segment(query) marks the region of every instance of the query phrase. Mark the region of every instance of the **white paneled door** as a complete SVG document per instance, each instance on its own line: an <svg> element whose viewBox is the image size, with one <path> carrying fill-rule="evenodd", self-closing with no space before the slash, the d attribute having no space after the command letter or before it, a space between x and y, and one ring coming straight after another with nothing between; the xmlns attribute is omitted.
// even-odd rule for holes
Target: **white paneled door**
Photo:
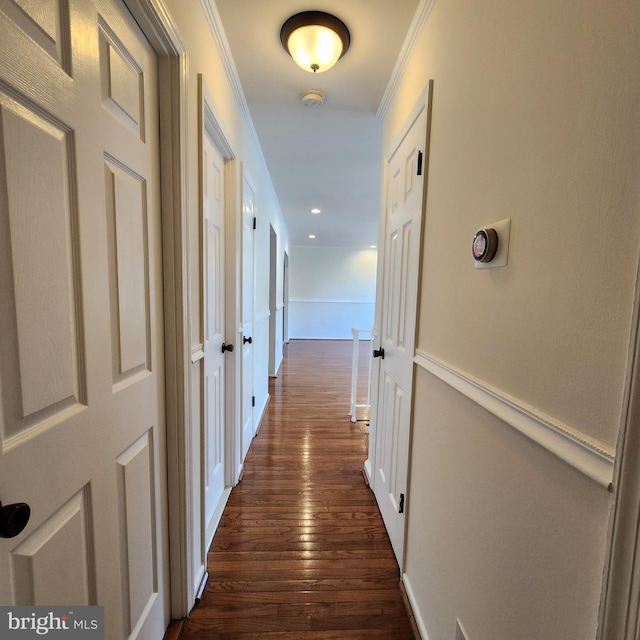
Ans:
<svg viewBox="0 0 640 640"><path fill-rule="evenodd" d="M225 490L225 353L222 348L225 334L224 221L225 208L224 193L224 161L220 153L205 130L203 134L202 183L203 213L203 233L204 347L204 391L203 432L201 440L203 447L204 539L205 547L209 545L223 507L223 497Z"/></svg>
<svg viewBox="0 0 640 640"><path fill-rule="evenodd" d="M4 504L24 502L31 506L31 518L25 530L14 538L0 538L0 604L104 605L107 638L161 638L168 622L168 572L161 233L160 226L157 62L152 48L119 0L4 0L0 5L0 467L0 499Z"/></svg>
<svg viewBox="0 0 640 640"><path fill-rule="evenodd" d="M255 433L254 419L253 378L253 319L254 285L254 247L255 193L245 177L243 181L242 268L242 333L243 337L241 367L242 371L241 378L242 391L241 396L241 417L242 427L241 460L244 460Z"/></svg>
<svg viewBox="0 0 640 640"><path fill-rule="evenodd" d="M375 431L374 492L398 562L401 567L403 562L405 508L409 446L414 346L415 337L420 238L423 194L424 154L426 134L426 109L422 109L388 162L386 190L387 194L384 239L383 284L379 341L374 352L380 362Z"/></svg>

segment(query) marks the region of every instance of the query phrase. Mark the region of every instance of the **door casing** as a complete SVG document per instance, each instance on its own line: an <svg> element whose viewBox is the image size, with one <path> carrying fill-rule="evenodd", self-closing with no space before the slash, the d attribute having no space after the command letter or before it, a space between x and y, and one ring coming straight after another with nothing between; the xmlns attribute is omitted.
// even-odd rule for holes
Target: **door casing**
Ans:
<svg viewBox="0 0 640 640"><path fill-rule="evenodd" d="M170 557L171 617L175 619L187 615L195 598L192 564L189 559L193 557L192 536L186 535L192 515L189 501L188 480L191 463L188 455L190 443L185 425L191 424L190 394L191 390L190 367L191 347L189 333L191 319L188 259L190 252L188 226L188 168L186 164L188 132L187 109L188 81L188 62L186 45L177 27L161 0L123 0L136 20L158 56L159 74L161 209L163 240L163 280L165 331L165 376Z"/></svg>

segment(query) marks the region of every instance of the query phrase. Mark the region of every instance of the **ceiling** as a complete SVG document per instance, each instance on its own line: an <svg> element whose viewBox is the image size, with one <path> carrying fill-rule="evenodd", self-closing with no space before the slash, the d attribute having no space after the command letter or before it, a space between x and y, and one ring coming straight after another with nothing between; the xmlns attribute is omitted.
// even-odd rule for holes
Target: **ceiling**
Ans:
<svg viewBox="0 0 640 640"><path fill-rule="evenodd" d="M377 244L380 180L382 119L376 116L418 4L418 0L317 0L311 5L303 0L215 0L250 112L289 232L291 244L361 248ZM348 26L351 34L351 47L335 67L324 73L312 74L297 67L280 43L280 27L291 15L306 10L319 10L334 14ZM311 108L303 106L300 96L307 89L321 90L325 95L324 106ZM320 208L321 214L311 214L311 208Z"/></svg>

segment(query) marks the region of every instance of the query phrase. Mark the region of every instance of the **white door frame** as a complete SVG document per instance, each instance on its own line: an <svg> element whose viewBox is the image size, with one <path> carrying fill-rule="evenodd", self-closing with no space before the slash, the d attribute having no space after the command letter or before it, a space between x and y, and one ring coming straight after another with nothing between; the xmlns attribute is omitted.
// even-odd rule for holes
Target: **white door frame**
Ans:
<svg viewBox="0 0 640 640"><path fill-rule="evenodd" d="M239 422L235 420L235 397L236 393L235 372L239 355L237 350L224 356L224 482L225 488L211 522L212 532L207 533L207 524L204 519L204 503L202 489L204 485L204 467L200 468L201 486L194 486L191 473L186 477L187 489L192 496L200 496L201 529L197 536L195 518L188 519L186 534L189 539L200 539L201 547L199 551L199 573L193 577L193 584L199 584L194 600L188 600L190 605L200 597L208 579L207 564L207 552L232 488L239 481L234 460ZM199 158L202 163L204 136L208 136L223 159L225 180L222 186L224 193L224 211L225 225L236 222L238 204L233 186L233 180L229 181L227 173L235 174L237 162L236 155L213 111L214 101L202 74L198 74L198 126L200 147ZM236 295L235 291L228 291L227 268L233 268L234 255L227 256L228 252L234 250L233 243L227 239L233 235L225 233L224 242L225 261L225 343L236 345L236 337L232 327L227 326L229 315L226 308ZM200 326L201 332L199 344L192 346L191 363L204 362L205 354L204 336L205 318L205 302L204 275L200 282ZM204 427L205 388L201 386L200 411L200 429ZM201 275L203 271L205 257L204 230L200 226L201 246ZM203 188L203 174L201 170L198 187ZM202 226L202 212L199 220Z"/></svg>
<svg viewBox="0 0 640 640"><path fill-rule="evenodd" d="M610 488L613 494L613 505L611 510L606 559L601 598L597 640L640 640L640 263L637 273L631 335L630 335L623 409L617 445L613 482Z"/></svg>
<svg viewBox="0 0 640 640"><path fill-rule="evenodd" d="M248 450L247 442L251 442L256 432L256 412L254 404L255 378L255 346L257 340L255 318L255 263L256 231L258 223L258 213L256 204L256 191L253 181L242 170L238 176L239 188L238 210L234 218L236 226L236 243L235 266L237 270L238 278L234 291L237 307L236 325L238 329L238 341L239 349L237 362L238 372L237 380L238 428L237 474L239 478L243 471L244 459ZM251 231L251 263L248 275L251 283L250 311L250 336L247 336L246 311L244 307L246 274L245 253L245 234L247 230L245 223L245 208L247 204L247 191L252 194L252 209L253 225ZM251 384L250 437L247 433L246 428L247 421L243 412L243 403L247 401L245 396L247 377L244 367L246 366L245 353L251 353L250 374L248 378ZM244 343L245 336L255 341L249 345L249 350L245 352Z"/></svg>
<svg viewBox="0 0 640 640"><path fill-rule="evenodd" d="M239 481L242 471L242 356L243 341L241 308L242 298L242 221L243 185L243 166L241 161L236 158L225 164L225 176L226 216L225 220L226 284L226 332L235 348L232 358L228 358L226 376L226 422L230 426L227 433L225 454L227 458L227 482L234 487Z"/></svg>
<svg viewBox="0 0 640 640"><path fill-rule="evenodd" d="M187 105L188 61L186 45L162 0L123 0L158 55L161 162L161 210L163 237L163 278L165 337L166 412L168 481L171 618L176 619L187 615L195 599L191 561L193 556L192 539L187 533L193 516L187 479L192 466L188 426L191 422L190 400L191 386L190 371L191 351L190 338L191 314L188 258L190 254L188 226L188 191L187 142L188 138Z"/></svg>
<svg viewBox="0 0 640 640"><path fill-rule="evenodd" d="M270 225L269 252L269 348L268 376L277 377L277 334L278 316L277 293L277 256L278 236L272 225Z"/></svg>
<svg viewBox="0 0 640 640"><path fill-rule="evenodd" d="M289 340L289 280L290 276L289 269L289 256L287 251L284 251L283 266L283 342L283 350L285 344L288 344Z"/></svg>

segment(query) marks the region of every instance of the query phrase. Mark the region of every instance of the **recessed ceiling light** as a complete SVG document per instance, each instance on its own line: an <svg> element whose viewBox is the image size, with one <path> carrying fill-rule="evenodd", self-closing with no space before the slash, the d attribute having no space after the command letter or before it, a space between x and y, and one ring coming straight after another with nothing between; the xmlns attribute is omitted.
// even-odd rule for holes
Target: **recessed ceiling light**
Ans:
<svg viewBox="0 0 640 640"><path fill-rule="evenodd" d="M315 239L316 237L316 235L312 234L311 234L307 237L310 239Z"/></svg>
<svg viewBox="0 0 640 640"><path fill-rule="evenodd" d="M318 208L312 208L311 211L312 214L317 214L321 213L321 210Z"/></svg>
<svg viewBox="0 0 640 640"><path fill-rule="evenodd" d="M376 245L370 245L371 250L372 249L376 249Z"/></svg>

